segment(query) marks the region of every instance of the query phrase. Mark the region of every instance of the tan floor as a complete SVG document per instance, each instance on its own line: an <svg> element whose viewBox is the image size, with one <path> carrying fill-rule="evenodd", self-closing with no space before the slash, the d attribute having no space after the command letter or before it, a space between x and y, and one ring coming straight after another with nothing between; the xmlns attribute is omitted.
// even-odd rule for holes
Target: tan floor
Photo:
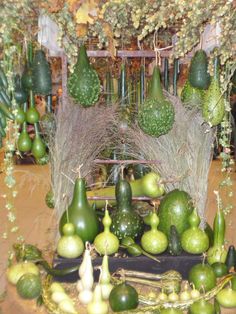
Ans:
<svg viewBox="0 0 236 314"><path fill-rule="evenodd" d="M47 208L44 202L44 196L48 190L50 181L49 170L47 166L16 166L16 175L19 193L16 199L15 203L17 211L17 221L20 228L20 233L25 237L26 241L36 244L42 249L48 246L53 247L53 238L56 230L56 226L53 214L53 210ZM18 298L14 287L7 287L7 294L4 302L0 306L0 314L18 314L47 313L43 308L37 308L34 301L23 301ZM215 197L213 191L217 189L222 177L219 161L214 161L211 168L209 182L209 194L207 208L207 219L212 224L216 208ZM8 250L14 242L16 235L10 237L7 241L0 239L0 252L1 256L0 263L0 292L3 291L5 280L4 268L6 267L7 253ZM7 192L3 181L4 179L3 174L0 174L0 234L5 230L7 224L6 219L6 210L4 207L4 200L1 195ZM234 227L227 227L227 239L230 244L236 245L236 233ZM234 171L233 178L235 194L231 202L232 204L236 204L236 174ZM232 226L236 226L236 216L234 207L233 214L226 220L231 221ZM222 314L236 314L236 309L232 310L224 310Z"/></svg>

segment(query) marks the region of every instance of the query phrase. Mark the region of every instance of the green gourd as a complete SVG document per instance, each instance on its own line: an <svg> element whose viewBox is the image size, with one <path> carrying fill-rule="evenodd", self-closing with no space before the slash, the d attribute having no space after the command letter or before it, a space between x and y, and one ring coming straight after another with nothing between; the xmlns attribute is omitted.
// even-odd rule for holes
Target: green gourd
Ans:
<svg viewBox="0 0 236 314"><path fill-rule="evenodd" d="M110 227L112 223L108 210L106 208L104 218L103 217L102 222L104 227L104 231L103 232L98 234L95 239L94 241L94 245L96 250L99 254L104 255L106 254L109 255L113 254L117 252L119 248L119 240L116 235L110 232Z"/></svg>
<svg viewBox="0 0 236 314"><path fill-rule="evenodd" d="M182 252L182 248L180 238L180 236L175 225L171 225L168 237L168 250L171 255L175 255L176 256L181 254Z"/></svg>
<svg viewBox="0 0 236 314"><path fill-rule="evenodd" d="M45 95L43 96L50 94L52 90L52 85L51 72L50 67L45 55L44 51L38 49L35 53L34 59L32 65L33 90L36 95Z"/></svg>
<svg viewBox="0 0 236 314"><path fill-rule="evenodd" d="M22 104L26 102L27 102L28 96L28 94L26 90L25 91L22 85L21 78L19 74L17 74L15 78L14 95L15 100L17 104Z"/></svg>
<svg viewBox="0 0 236 314"><path fill-rule="evenodd" d="M33 85L32 72L32 68L30 66L26 66L26 67L22 75L22 84L24 89L28 91L32 89Z"/></svg>
<svg viewBox="0 0 236 314"><path fill-rule="evenodd" d="M181 92L181 100L184 105L185 106L190 109L193 108L201 108L203 103L205 92L205 91L198 88L193 87L190 83L189 80L187 80Z"/></svg>
<svg viewBox="0 0 236 314"><path fill-rule="evenodd" d="M215 314L215 312L214 305L210 303L202 298L198 301L196 301L190 306L188 314Z"/></svg>
<svg viewBox="0 0 236 314"><path fill-rule="evenodd" d="M87 241L93 242L95 238L99 231L99 222L96 213L93 209L89 204L87 199L86 192L85 180L82 178L77 178L75 182L73 196L72 201L68 208L68 218L71 223L75 226L76 230L76 234L80 236L84 243ZM65 211L62 216L60 220L59 227L60 232L62 235L62 229L64 225L67 221L67 211Z"/></svg>
<svg viewBox="0 0 236 314"><path fill-rule="evenodd" d="M193 87L206 90L209 86L210 82L210 76L208 72L208 62L206 52L201 49L197 51L196 52L191 60L188 77L188 79L190 83Z"/></svg>
<svg viewBox="0 0 236 314"><path fill-rule="evenodd" d="M218 205L218 209L214 219L213 229L214 235L213 246L209 248L208 252L207 253L207 260L210 265L211 265L216 262L220 262L225 263L225 262L227 255L227 251L224 246L225 238L225 221L224 214L221 208Z"/></svg>
<svg viewBox="0 0 236 314"><path fill-rule="evenodd" d="M162 232L157 229L159 223L159 219L156 213L154 212L153 212L150 219L150 224L151 230L148 231L143 234L141 238L141 245L144 250L149 253L154 254L158 254L164 252L167 248L168 244L168 240L166 235Z"/></svg>
<svg viewBox="0 0 236 314"><path fill-rule="evenodd" d="M42 139L40 135L39 127L38 123L36 123L34 124L35 132L35 136L33 140L31 152L32 152L32 154L36 159L41 158L46 154L46 146Z"/></svg>
<svg viewBox="0 0 236 314"><path fill-rule="evenodd" d="M17 291L20 297L24 299L34 299L40 296L42 289L42 285L40 276L35 274L29 273L27 273L22 276L21 276L16 285Z"/></svg>
<svg viewBox="0 0 236 314"><path fill-rule="evenodd" d="M112 220L111 231L113 233L120 239L122 239L125 237L130 236L131 238L135 238L139 236L142 232L143 228L143 223L141 219L137 213L133 210L132 205L132 192L131 187L128 181L124 179L119 179L116 185L115 190L115 195L117 203L117 207L115 211L111 215Z"/></svg>
<svg viewBox="0 0 236 314"><path fill-rule="evenodd" d="M184 232L181 237L181 245L184 250L188 253L193 254L200 254L206 251L209 247L209 239L207 235L204 231L199 228L200 220L200 218L197 212L196 207L191 214L188 219L190 227L186 230Z"/></svg>
<svg viewBox="0 0 236 314"><path fill-rule="evenodd" d="M137 308L139 302L138 298L138 294L135 288L125 282L124 282L115 286L112 290L109 297L109 303L111 308L113 312L119 312L126 311Z"/></svg>
<svg viewBox="0 0 236 314"><path fill-rule="evenodd" d="M17 146L19 151L23 152L27 152L31 150L32 145L32 141L27 131L27 124L25 121L22 126L22 129L20 135L18 139Z"/></svg>
<svg viewBox="0 0 236 314"><path fill-rule="evenodd" d="M171 225L175 225L180 236L185 230L189 228L189 224L188 219L189 215L192 213L193 209L192 200L191 202L191 197L187 192L176 189L169 192L165 195L161 201L158 211L159 218L160 220L159 229L165 233L168 236Z"/></svg>
<svg viewBox="0 0 236 314"><path fill-rule="evenodd" d="M144 102L138 113L138 123L143 132L154 137L158 137L169 132L172 128L174 121L175 111L174 113L174 108L171 102L164 97L163 92L161 87L160 76L160 70L156 65L153 70L153 73L151 81L149 84L149 87L147 99Z"/></svg>
<svg viewBox="0 0 236 314"><path fill-rule="evenodd" d="M40 115L37 109L35 108L34 95L32 90L30 90L30 107L26 112L26 121L31 124L34 124L38 122L40 117Z"/></svg>
<svg viewBox="0 0 236 314"><path fill-rule="evenodd" d="M204 119L211 127L217 125L221 123L225 115L225 106L224 102L223 95L221 92L219 74L219 57L215 57L214 62L214 75L212 79L209 87L205 94L202 109L202 115Z"/></svg>
<svg viewBox="0 0 236 314"><path fill-rule="evenodd" d="M91 106L97 102L99 98L100 94L100 83L97 72L93 69L89 61L87 54L86 49L83 44L80 48L77 62L74 67L73 71L70 75L68 79L68 89L69 93L74 99L76 101L81 105L85 107Z"/></svg>
<svg viewBox="0 0 236 314"><path fill-rule="evenodd" d="M236 267L236 251L234 245L230 245L228 249L225 263L227 267L227 268L229 272L232 268L235 269Z"/></svg>
<svg viewBox="0 0 236 314"><path fill-rule="evenodd" d="M63 231L62 229L63 234L61 238L59 240L57 244L57 252L61 257L68 258L76 258L80 256L83 253L84 249L84 244L81 238L76 234L75 233L75 228L73 224L68 222L63 227Z"/></svg>
<svg viewBox="0 0 236 314"><path fill-rule="evenodd" d="M22 123L26 122L26 115L23 109L22 109L19 105L16 110L17 110L15 117L15 121L19 124L23 124Z"/></svg>

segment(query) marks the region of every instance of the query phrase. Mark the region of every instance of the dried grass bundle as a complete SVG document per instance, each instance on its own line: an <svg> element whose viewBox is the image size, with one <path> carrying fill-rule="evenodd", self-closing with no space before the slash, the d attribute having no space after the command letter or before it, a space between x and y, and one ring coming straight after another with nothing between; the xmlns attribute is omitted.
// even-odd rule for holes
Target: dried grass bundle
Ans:
<svg viewBox="0 0 236 314"><path fill-rule="evenodd" d="M65 209L65 203L63 206L63 194L67 195L71 199L73 188L73 182L77 176L76 169L78 169L79 165L83 165L81 169L81 176L86 178L87 182L90 183L91 177L91 172L94 166L94 161L99 154L107 147L112 144L115 132L112 131L116 117L116 108L99 105L86 109L74 104L71 99L67 99L59 108L55 118L56 120L56 128L55 133L50 135L49 141L49 145L51 165L52 187L55 200L55 207L58 218Z"/></svg>
<svg viewBox="0 0 236 314"><path fill-rule="evenodd" d="M214 136L215 130L209 127L203 120L201 115L198 111L186 109L182 104L179 98L165 94L173 104L175 108L175 122L173 128L168 134L155 138L143 133L137 124L127 129L127 139L129 150L129 154L133 157L139 159L154 160L158 160L160 163L150 165L153 170L159 172L163 178L167 180L166 189L168 191L178 188L187 191L193 199L203 222L207 195L208 179L208 175L210 164L212 159Z"/></svg>

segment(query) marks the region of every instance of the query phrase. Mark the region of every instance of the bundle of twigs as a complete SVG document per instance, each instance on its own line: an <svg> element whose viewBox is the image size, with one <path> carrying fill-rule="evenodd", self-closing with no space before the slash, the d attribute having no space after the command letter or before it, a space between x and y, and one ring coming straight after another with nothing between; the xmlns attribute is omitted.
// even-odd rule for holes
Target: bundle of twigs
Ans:
<svg viewBox="0 0 236 314"><path fill-rule="evenodd" d="M126 140L129 151L129 155L138 159L157 160L160 162L149 166L155 171L159 172L166 183L166 190L169 191L176 188L184 190L190 194L194 201L198 210L199 214L204 222L204 216L207 193L209 167L212 159L213 148L215 129L211 128L204 122L200 112L196 110L191 110L184 108L179 98L166 94L166 95L173 104L175 109L175 122L172 129L169 133L157 138L144 134L137 124L129 127L126 132Z"/></svg>
<svg viewBox="0 0 236 314"><path fill-rule="evenodd" d="M105 106L99 104L93 107L86 109L74 104L71 99L67 99L63 106L59 106L58 111L55 117L56 121L56 127L55 132L50 134L49 144L51 167L52 187L54 195L56 213L59 218L66 207L63 204L63 195L67 195L70 201L73 190L73 182L78 175L77 170L80 165L82 165L80 171L82 177L86 177L87 184L89 183L94 165L94 161L105 148L112 144L115 134L112 130L114 126L116 117L116 108Z"/></svg>

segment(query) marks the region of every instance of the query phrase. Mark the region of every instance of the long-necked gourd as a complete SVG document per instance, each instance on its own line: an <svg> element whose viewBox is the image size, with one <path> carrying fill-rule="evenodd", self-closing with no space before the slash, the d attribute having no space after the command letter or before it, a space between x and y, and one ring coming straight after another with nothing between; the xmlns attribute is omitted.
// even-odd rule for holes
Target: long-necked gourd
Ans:
<svg viewBox="0 0 236 314"><path fill-rule="evenodd" d="M225 106L222 91L221 93L219 74L219 57L215 57L214 62L214 75L212 79L209 87L205 94L202 109L202 114L205 121L211 125L209 126L215 126L222 122L223 119L225 114Z"/></svg>
<svg viewBox="0 0 236 314"><path fill-rule="evenodd" d="M84 178L77 178L75 182L73 196L72 201L68 208L68 218L71 223L75 226L77 235L80 236L84 243L87 241L92 242L98 233L99 231L99 222L96 213L93 208L89 205L86 194L86 187ZM60 224L59 226L60 232L62 235L62 230L64 225L67 221L67 211L65 211L62 216L60 220Z"/></svg>
<svg viewBox="0 0 236 314"><path fill-rule="evenodd" d="M51 72L50 67L45 55L44 51L40 50L36 50L32 66L32 70L33 88L34 93L38 95L47 95L51 93L52 89L52 85Z"/></svg>
<svg viewBox="0 0 236 314"><path fill-rule="evenodd" d="M94 105L98 101L100 94L100 83L97 72L93 68L90 63L88 58L85 46L81 45L77 62L74 67L73 71L70 75L68 81L68 89L69 93L74 100L84 107L88 107Z"/></svg>
<svg viewBox="0 0 236 314"><path fill-rule="evenodd" d="M189 72L188 79L190 83L193 87L206 90L209 86L210 82L210 76L208 72L208 62L206 52L201 49L196 51L192 59L191 60Z"/></svg>
<svg viewBox="0 0 236 314"><path fill-rule="evenodd" d="M169 132L172 128L174 121L175 112L174 114L174 108L171 102L165 98L162 89L160 79L160 71L158 67L159 66L155 66L153 70L152 78L149 84L149 89L147 98L140 109L138 115L138 121L139 125L143 132L154 137L158 137Z"/></svg>

